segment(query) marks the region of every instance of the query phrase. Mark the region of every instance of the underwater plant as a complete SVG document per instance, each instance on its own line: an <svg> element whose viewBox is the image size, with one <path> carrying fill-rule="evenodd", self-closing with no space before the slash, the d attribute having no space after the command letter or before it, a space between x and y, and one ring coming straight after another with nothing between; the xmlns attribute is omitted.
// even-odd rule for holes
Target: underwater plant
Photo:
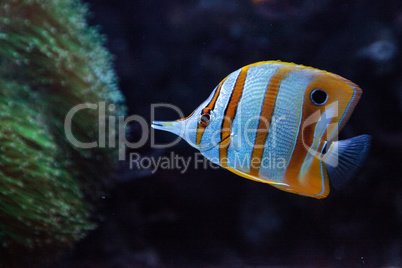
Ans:
<svg viewBox="0 0 402 268"><path fill-rule="evenodd" d="M64 131L64 120L69 110L76 105L83 103L96 103L103 102L116 104L113 116L125 115L124 99L117 87L116 77L111 64L112 57L103 46L104 38L95 27L89 27L86 22L87 7L77 0L54 0L50 1L28 0L5 0L0 4L0 243L1 256L14 247L30 249L60 249L71 245L96 226L90 212L94 210L93 202L101 197L105 179L111 176L117 163L117 150L108 148L81 149L73 146L66 138ZM72 131L77 140L84 142L98 140L98 111L86 109L74 117ZM112 112L106 110L106 118Z"/></svg>

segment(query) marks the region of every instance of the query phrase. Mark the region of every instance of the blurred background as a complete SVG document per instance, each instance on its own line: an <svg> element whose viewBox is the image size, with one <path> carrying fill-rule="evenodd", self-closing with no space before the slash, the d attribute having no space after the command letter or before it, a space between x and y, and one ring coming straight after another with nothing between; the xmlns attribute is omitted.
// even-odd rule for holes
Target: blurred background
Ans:
<svg viewBox="0 0 402 268"><path fill-rule="evenodd" d="M370 134L373 138L371 152L364 166L355 178L341 191L332 190L328 198L321 200L312 199L280 191L272 187L241 178L221 168L194 169L194 160L185 174L175 169L165 169L152 173L150 169L130 169L128 162L121 162L116 176L108 182L109 188L98 202L100 203L98 227L61 256L55 264L62 267L85 266L127 267L132 266L239 266L252 265L359 266L402 266L402 119L402 55L400 50L402 39L402 2L397 0L172 0L122 0L118 1L92 0L87 2L90 10L89 25L99 25L100 32L107 37L106 46L114 56L114 64L120 88L126 99L128 115L137 114L151 121L151 104L164 102L176 105L187 115L209 96L216 85L231 72L245 65L264 60L279 60L311 66L338 74L358 84L364 93L351 118L340 135L340 140L363 134ZM185 158L194 157L196 150L182 141L170 149L152 149L149 142L140 149L129 149L127 153L136 152L145 157L169 156L172 152ZM177 113L164 109L158 109L155 116L159 120L177 120ZM132 124L129 129L130 139L136 142L143 132L138 124ZM174 134L155 132L156 140L161 143L175 140Z"/></svg>

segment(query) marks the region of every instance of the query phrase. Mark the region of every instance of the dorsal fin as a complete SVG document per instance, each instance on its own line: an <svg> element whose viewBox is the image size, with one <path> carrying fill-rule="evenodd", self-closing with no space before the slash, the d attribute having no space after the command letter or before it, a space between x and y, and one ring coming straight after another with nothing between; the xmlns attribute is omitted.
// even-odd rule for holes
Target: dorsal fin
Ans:
<svg viewBox="0 0 402 268"><path fill-rule="evenodd" d="M329 179L332 185L335 189L339 189L343 187L356 173L363 163L366 158L369 151L371 140L371 136L367 135L362 135L350 139L333 142L330 147L327 153L322 158L327 170Z"/></svg>

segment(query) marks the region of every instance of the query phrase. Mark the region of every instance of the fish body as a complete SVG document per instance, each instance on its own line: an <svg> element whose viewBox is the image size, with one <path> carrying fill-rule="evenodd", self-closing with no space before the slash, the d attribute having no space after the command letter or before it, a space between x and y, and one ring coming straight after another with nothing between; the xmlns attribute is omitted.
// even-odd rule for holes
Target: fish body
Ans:
<svg viewBox="0 0 402 268"><path fill-rule="evenodd" d="M197 149L209 160L240 176L260 182L267 183L282 190L310 197L323 198L329 194L329 178L336 187L341 185L352 177L363 162L370 146L370 136L364 135L343 141L336 141L338 133L348 120L362 93L361 89L355 84L339 75L309 67L277 61L266 61L245 66L232 73L222 80L207 99L188 117L174 121L166 122L154 121L152 127L171 132L180 136Z"/></svg>

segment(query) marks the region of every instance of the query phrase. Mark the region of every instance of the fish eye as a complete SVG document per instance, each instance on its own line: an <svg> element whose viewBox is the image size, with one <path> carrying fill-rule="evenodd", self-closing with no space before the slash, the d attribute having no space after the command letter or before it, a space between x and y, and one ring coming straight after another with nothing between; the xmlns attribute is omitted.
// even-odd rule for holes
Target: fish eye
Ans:
<svg viewBox="0 0 402 268"><path fill-rule="evenodd" d="M317 105L321 105L325 104L328 98L328 93L323 90L319 89L315 89L311 92L310 97L312 102Z"/></svg>
<svg viewBox="0 0 402 268"><path fill-rule="evenodd" d="M203 126L203 127L207 127L210 123L211 116L210 115L210 111L209 109L207 110L204 109L201 114L199 122L199 124Z"/></svg>

